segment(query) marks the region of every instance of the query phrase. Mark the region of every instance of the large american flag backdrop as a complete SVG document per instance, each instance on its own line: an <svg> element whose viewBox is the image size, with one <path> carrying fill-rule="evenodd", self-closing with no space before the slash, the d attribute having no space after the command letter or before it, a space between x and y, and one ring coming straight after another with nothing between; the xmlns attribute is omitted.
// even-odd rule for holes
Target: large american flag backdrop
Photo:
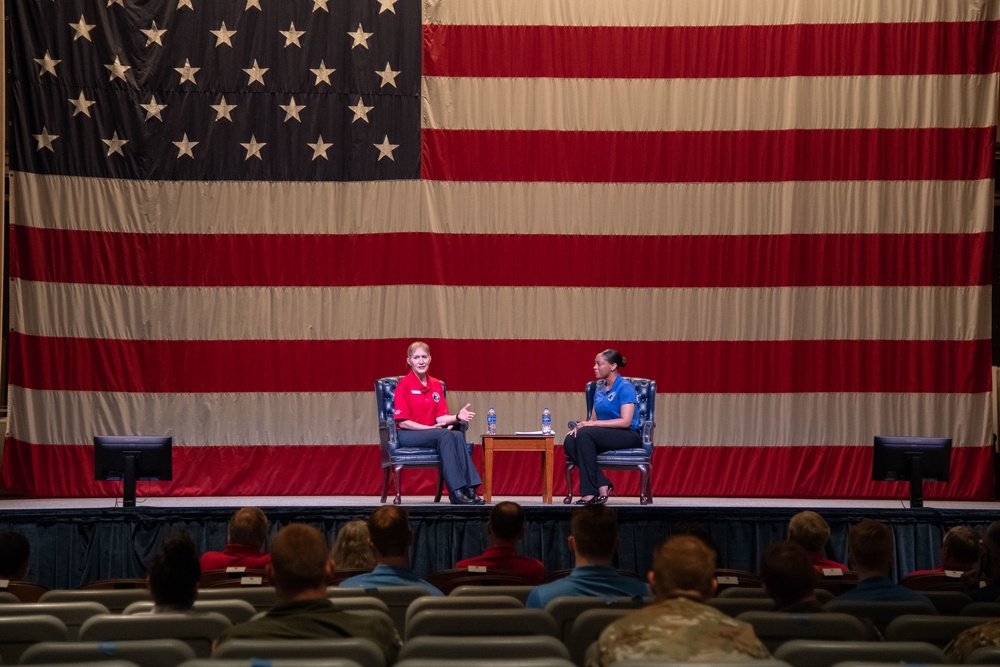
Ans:
<svg viewBox="0 0 1000 667"><path fill-rule="evenodd" d="M94 434L168 434L174 437L174 481L139 486L146 495L376 494L380 484L373 379L405 373L405 347L414 338L428 341L454 411L468 401L479 414L471 433L483 432L487 407L496 406L502 431L538 428L540 410L550 406L557 423L584 416L583 389L597 351L614 346L629 358L626 374L658 380L654 495L845 497L903 496L904 486L870 481L873 434L952 436L953 481L929 489L937 497L982 499L991 493L990 268L998 58L998 2L881 0L86 0L20 0L7 3L11 232L10 410L2 482L28 496L110 496L116 487L91 481ZM499 459L495 493L538 494L538 462L526 455ZM404 496L430 492L431 471L404 473ZM638 476L620 472L615 484L635 494Z"/></svg>

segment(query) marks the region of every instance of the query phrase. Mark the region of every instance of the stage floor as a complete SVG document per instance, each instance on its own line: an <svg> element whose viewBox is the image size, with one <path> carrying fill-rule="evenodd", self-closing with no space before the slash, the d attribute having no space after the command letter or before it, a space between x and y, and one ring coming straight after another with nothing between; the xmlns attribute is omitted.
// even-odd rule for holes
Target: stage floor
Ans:
<svg viewBox="0 0 1000 667"><path fill-rule="evenodd" d="M636 497L612 497L608 503L619 511L634 508L646 511L659 508L674 510L678 509L747 508L780 509L805 508L809 509L886 510L909 509L909 499L838 499L670 497L654 498L654 505L641 506ZM376 507L381 504L378 497L368 496L263 496L259 497L237 496L214 497L159 497L139 498L137 504L141 508L221 508L251 506L280 508L289 507L340 508ZM120 499L110 498L68 498L30 499L9 497L0 499L0 511L49 510L88 510L113 508L120 504ZM1000 501L949 501L925 499L925 508L937 510L964 511L988 511L1000 508ZM566 508L560 496L554 497L552 506L543 504L538 496L503 496L493 495L494 503L502 501L514 501L527 508ZM402 506L426 508L445 505L452 507L445 496L437 506L431 496L404 496Z"/></svg>

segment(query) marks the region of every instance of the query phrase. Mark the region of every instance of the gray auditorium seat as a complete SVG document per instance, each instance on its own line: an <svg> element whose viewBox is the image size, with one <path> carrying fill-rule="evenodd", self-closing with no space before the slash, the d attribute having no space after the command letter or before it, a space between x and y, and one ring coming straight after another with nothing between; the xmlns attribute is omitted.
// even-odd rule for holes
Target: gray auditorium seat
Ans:
<svg viewBox="0 0 1000 667"><path fill-rule="evenodd" d="M358 662L345 658L279 658L266 660L266 667L363 667ZM177 667L263 667L257 660L249 659L194 659L182 663Z"/></svg>
<svg viewBox="0 0 1000 667"><path fill-rule="evenodd" d="M648 598L633 598L627 597L605 598L585 596L560 596L549 601L545 606L544 611L554 618L559 629L559 637L566 642L574 621L582 613L590 609L621 609L634 610L648 605L652 600Z"/></svg>
<svg viewBox="0 0 1000 667"><path fill-rule="evenodd" d="M931 643L939 647L943 648L962 631L979 624L997 620L991 617L924 615L903 615L892 620L888 625L884 634L885 639L889 641L922 641Z"/></svg>
<svg viewBox="0 0 1000 667"><path fill-rule="evenodd" d="M977 649L968 656L964 664L987 665L996 665L1000 664L1000 647L989 646Z"/></svg>
<svg viewBox="0 0 1000 667"><path fill-rule="evenodd" d="M4 664L16 664L25 650L37 642L60 641L64 643L67 639L67 629L62 620L50 615L30 615L21 616L0 617L0 661Z"/></svg>
<svg viewBox="0 0 1000 667"><path fill-rule="evenodd" d="M345 638L339 639L269 640L231 639L217 646L214 656L217 659L249 659L254 658L271 660L281 658L345 658L356 662L363 667L386 667L385 657L381 649L370 640L362 638Z"/></svg>
<svg viewBox="0 0 1000 667"><path fill-rule="evenodd" d="M134 589L104 590L98 589L60 590L56 589L47 591L40 597L39 602L77 602L84 601L100 603L112 613L120 613L131 603L143 600L151 600L149 589L139 588Z"/></svg>
<svg viewBox="0 0 1000 667"><path fill-rule="evenodd" d="M548 657L507 659L484 657L479 658L456 660L449 660L426 658L415 658L397 662L395 667L574 667L573 663L564 658Z"/></svg>
<svg viewBox="0 0 1000 667"><path fill-rule="evenodd" d="M78 637L79 629L85 620L96 615L109 613L108 609L99 603L91 602L37 603L20 603L0 605L0 617L35 615L41 614L53 616L60 619L66 625L68 641L75 641Z"/></svg>
<svg viewBox="0 0 1000 667"><path fill-rule="evenodd" d="M945 615L959 615L965 607L972 603L971 599L967 594L957 591L922 591L922 594L930 600L940 614Z"/></svg>
<svg viewBox="0 0 1000 667"><path fill-rule="evenodd" d="M214 612L226 617L234 625L249 621L254 615L256 611L252 604L244 600L199 600L195 601L193 610L200 613ZM153 601L141 601L130 604L121 614L128 615L148 613L153 609L154 605Z"/></svg>
<svg viewBox="0 0 1000 667"><path fill-rule="evenodd" d="M564 643L557 638L545 635L516 635L508 636L498 635L496 636L427 636L415 637L406 641L399 654L399 660L415 658L459 660L480 658L484 656L507 659L549 657L569 659L569 652Z"/></svg>
<svg viewBox="0 0 1000 667"><path fill-rule="evenodd" d="M734 618L742 613L750 611L774 611L776 606L773 600L769 598L737 597L718 597L709 600L708 604L722 612Z"/></svg>
<svg viewBox="0 0 1000 667"><path fill-rule="evenodd" d="M788 663L780 660L754 660L747 658L746 660L734 662L721 662L697 663L699 667L792 667ZM677 662L650 660L622 660L613 662L609 667L687 667L693 663L687 662Z"/></svg>
<svg viewBox="0 0 1000 667"><path fill-rule="evenodd" d="M266 611L273 607L278 600L273 586L264 586L262 587L227 588L199 589L198 600L202 601L211 600L244 600L253 605L256 611Z"/></svg>
<svg viewBox="0 0 1000 667"><path fill-rule="evenodd" d="M391 586L378 588L346 588L342 590L352 590L365 595L373 596L385 602L389 609L390 616L401 638L405 635L406 627L406 613L409 606L414 600L428 595L427 589L419 586Z"/></svg>
<svg viewBox="0 0 1000 667"><path fill-rule="evenodd" d="M582 612L573 623L565 642L570 651L572 662L579 666L583 667L587 650L599 637L602 631L611 623L633 611L629 609L592 609Z"/></svg>
<svg viewBox="0 0 1000 667"><path fill-rule="evenodd" d="M21 664L39 665L65 663L88 663L105 661L110 659L130 661L141 667L174 667L184 661L195 658L193 649L185 643L176 639L158 639L154 640L135 640L112 642L41 642L30 647L22 655Z"/></svg>
<svg viewBox="0 0 1000 667"><path fill-rule="evenodd" d="M865 641L873 638L864 622L852 615L840 613L826 613L794 614L782 612L745 612L736 618L753 626L756 635L772 653L783 643L792 639L820 639Z"/></svg>
<svg viewBox="0 0 1000 667"><path fill-rule="evenodd" d="M794 667L831 667L835 664L849 660L863 660L884 662L946 663L942 650L927 642L899 642L877 641L856 642L851 641L809 640L796 639L786 642L775 651L774 657L787 662Z"/></svg>
<svg viewBox="0 0 1000 667"><path fill-rule="evenodd" d="M847 613L863 618L869 618L876 626L880 632L884 632L890 622L896 617L909 614L937 615L938 611L930 601L905 602L895 601L860 601L836 599L823 605L825 611Z"/></svg>
<svg viewBox="0 0 1000 667"><path fill-rule="evenodd" d="M193 649L196 657L211 657L213 641L224 631L232 626L231 622L220 614L211 612L203 614L169 613L155 614L139 614L126 616L113 614L94 616L87 620L80 629L79 637L80 641L109 641L159 639L169 638L182 640Z"/></svg>
<svg viewBox="0 0 1000 667"><path fill-rule="evenodd" d="M747 598L770 599L770 597L762 587L732 587L724 590L719 593L718 597L723 598ZM814 590L817 601L822 605L834 599L835 595L829 591L820 589Z"/></svg>
<svg viewBox="0 0 1000 667"><path fill-rule="evenodd" d="M497 586L465 585L456 588L448 594L449 597L468 596L495 595L504 595L513 597L519 600L524 604L534 587L532 586L511 586L507 585Z"/></svg>
<svg viewBox="0 0 1000 667"><path fill-rule="evenodd" d="M410 620L407 630L407 638L429 635L442 636L485 635L549 635L558 638L558 628L554 619L541 609L484 609L472 614L464 610L428 609L416 613Z"/></svg>
<svg viewBox="0 0 1000 667"><path fill-rule="evenodd" d="M496 595L498 596L461 596L453 597L425 596L412 601L406 612L406 637L410 637L409 628L412 618L419 612L430 609L443 609L464 611L468 613L474 613L478 610L493 609L523 609L525 605L513 597Z"/></svg>

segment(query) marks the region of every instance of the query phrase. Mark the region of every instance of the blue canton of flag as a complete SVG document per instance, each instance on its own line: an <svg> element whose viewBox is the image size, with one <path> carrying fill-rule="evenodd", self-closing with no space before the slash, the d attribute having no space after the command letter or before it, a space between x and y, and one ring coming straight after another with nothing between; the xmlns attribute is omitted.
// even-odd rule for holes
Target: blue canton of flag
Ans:
<svg viewBox="0 0 1000 667"><path fill-rule="evenodd" d="M159 0L137 4L129 0L87 1L28 0L9 4L11 120L16 128L10 148L12 169L27 172L153 180L348 181L419 178L421 5L415 0Z"/></svg>

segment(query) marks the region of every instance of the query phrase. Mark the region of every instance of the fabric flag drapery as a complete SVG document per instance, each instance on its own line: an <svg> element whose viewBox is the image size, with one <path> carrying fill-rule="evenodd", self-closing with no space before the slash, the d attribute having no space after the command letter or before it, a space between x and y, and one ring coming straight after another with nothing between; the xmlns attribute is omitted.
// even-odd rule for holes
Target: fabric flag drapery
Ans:
<svg viewBox="0 0 1000 667"><path fill-rule="evenodd" d="M906 489L869 481L872 435L943 435L955 438L952 484L927 487L937 497L984 498L990 491L990 276L997 85L997 3L805 2L569 2L565 0L219 0L74 1L10 3L11 246L10 423L2 469L3 483L29 495L107 495L112 487L89 480L90 439L97 433L173 434L175 441L174 482L139 488L149 494L373 494L380 482L371 387L375 377L405 373L404 350L413 338L431 342L434 375L447 380L452 407L497 408L502 429L532 429L545 406L560 420L579 418L594 353L610 345L629 357L626 373L658 380L654 495L903 496ZM536 479L513 466L496 471L503 493L535 493ZM407 495L430 489L431 476L413 473Z"/></svg>

